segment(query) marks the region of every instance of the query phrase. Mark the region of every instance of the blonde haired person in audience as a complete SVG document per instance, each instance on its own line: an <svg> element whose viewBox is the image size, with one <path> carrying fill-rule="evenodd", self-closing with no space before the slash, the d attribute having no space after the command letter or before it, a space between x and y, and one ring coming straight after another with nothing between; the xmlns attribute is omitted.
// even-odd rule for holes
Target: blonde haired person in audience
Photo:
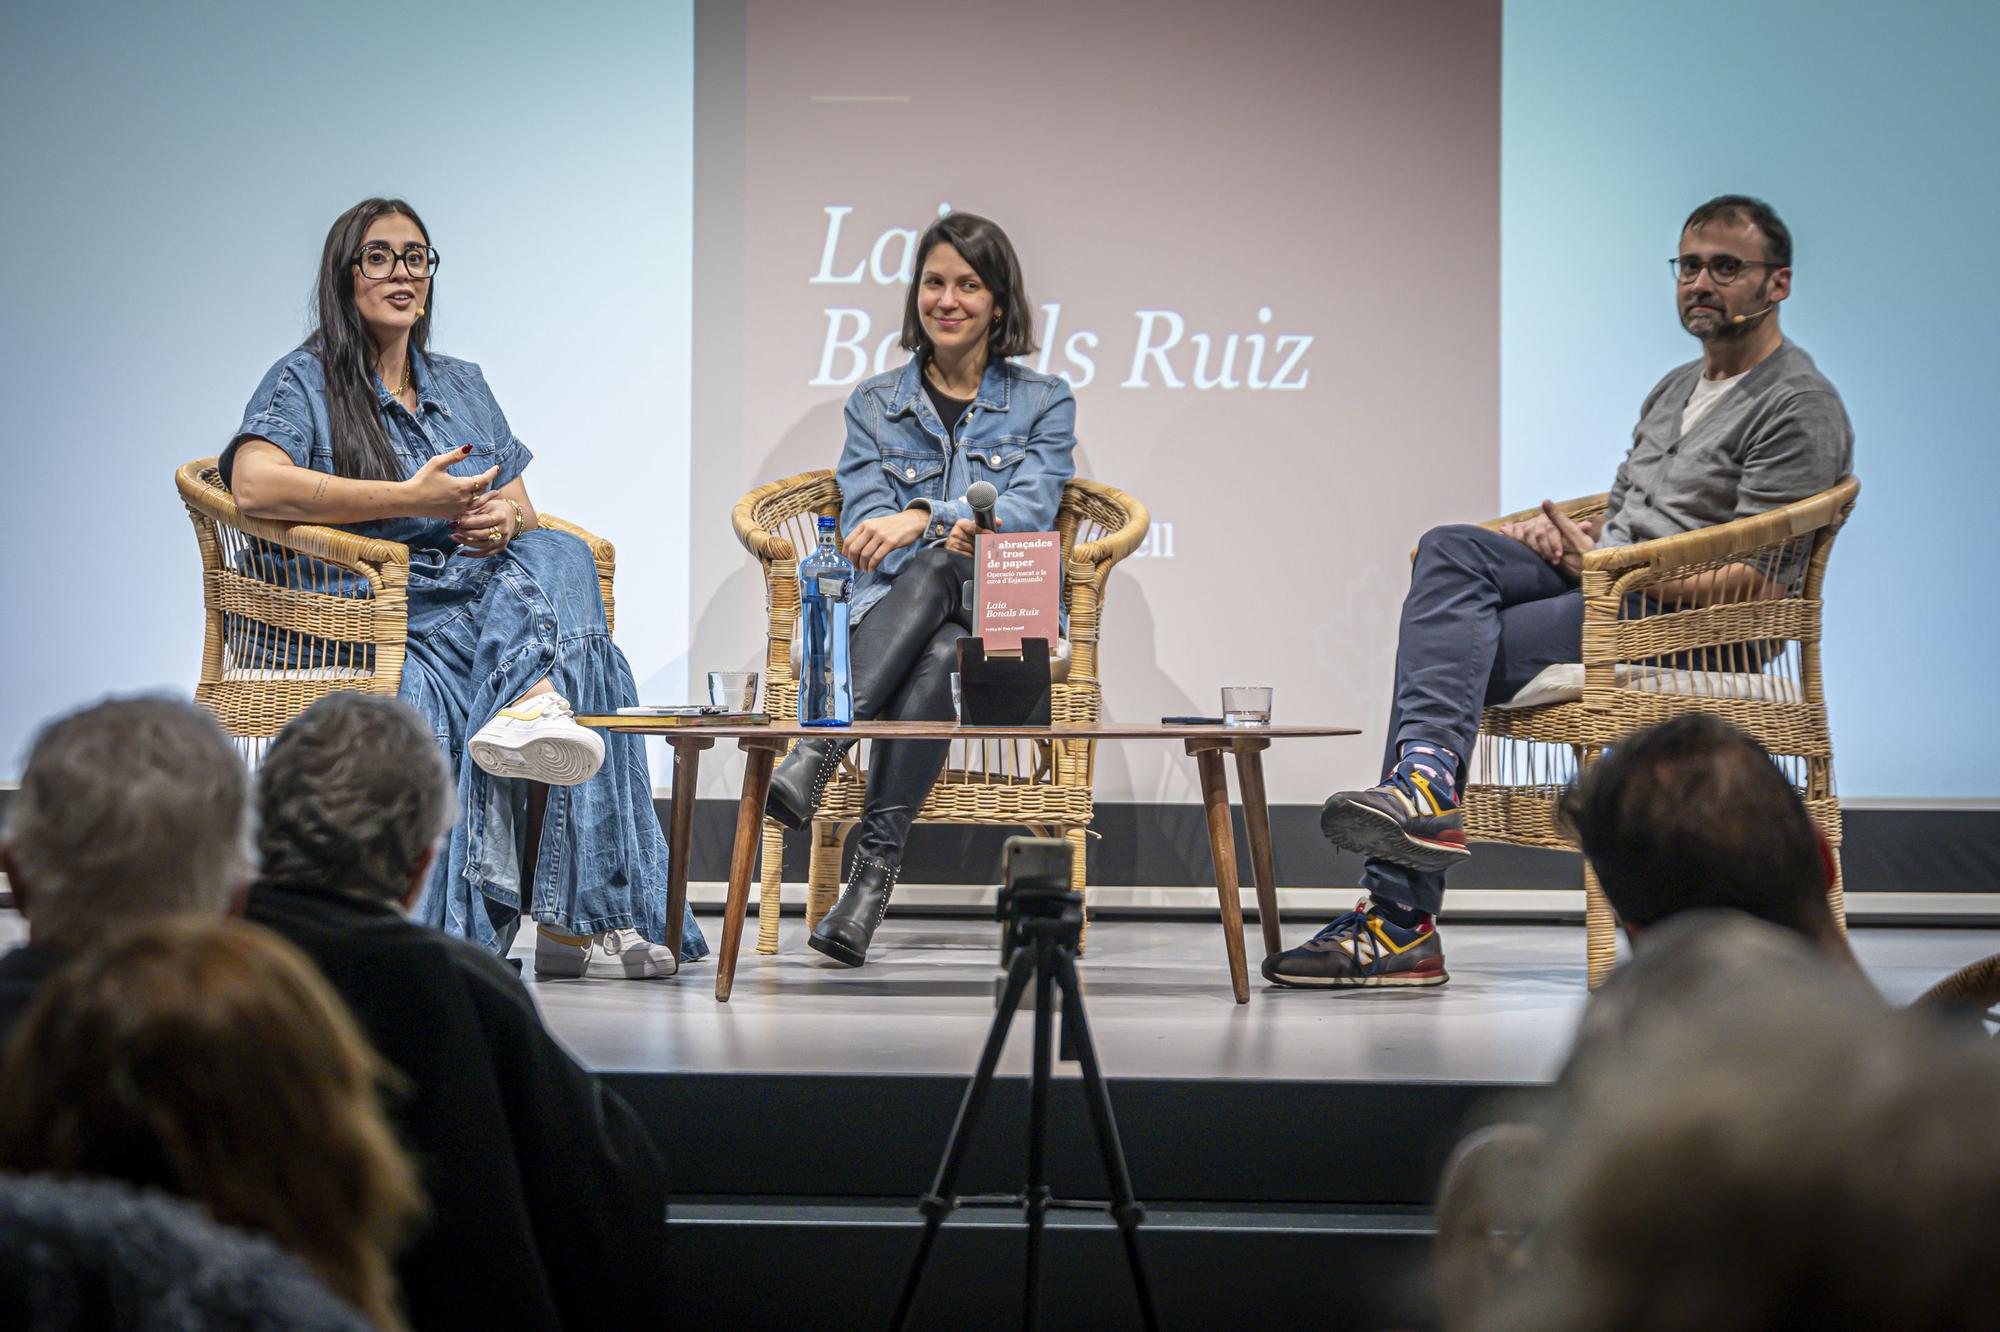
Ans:
<svg viewBox="0 0 2000 1332"><path fill-rule="evenodd" d="M115 1179L196 1200L223 1224L269 1236L381 1329L403 1326L390 1258L423 1208L415 1174L384 1118L377 1093L387 1071L324 979L296 949L265 930L239 922L184 919L137 929L70 962L47 982L0 1064L0 1168L26 1173Z"/></svg>
<svg viewBox="0 0 2000 1332"><path fill-rule="evenodd" d="M28 943L0 957L0 1039L32 1001L37 990L66 957L90 950L127 928L182 915L216 918L240 909L254 866L250 834L249 775L214 719L188 703L156 696L108 700L51 722L34 738L20 785L8 807L0 863L30 930Z"/></svg>

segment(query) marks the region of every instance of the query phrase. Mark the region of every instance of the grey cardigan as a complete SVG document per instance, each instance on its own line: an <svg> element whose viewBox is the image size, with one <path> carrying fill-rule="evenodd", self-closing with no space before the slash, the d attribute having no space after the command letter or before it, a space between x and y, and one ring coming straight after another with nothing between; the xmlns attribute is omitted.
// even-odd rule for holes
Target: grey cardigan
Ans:
<svg viewBox="0 0 2000 1332"><path fill-rule="evenodd" d="M1825 490L1853 470L1853 430L1838 394L1806 352L1786 338L1772 355L1753 369L1683 435L1680 416L1702 370L1699 359L1671 370L1647 396L1627 456L1618 470L1596 545L1621 545L1683 533L1782 506Z"/></svg>

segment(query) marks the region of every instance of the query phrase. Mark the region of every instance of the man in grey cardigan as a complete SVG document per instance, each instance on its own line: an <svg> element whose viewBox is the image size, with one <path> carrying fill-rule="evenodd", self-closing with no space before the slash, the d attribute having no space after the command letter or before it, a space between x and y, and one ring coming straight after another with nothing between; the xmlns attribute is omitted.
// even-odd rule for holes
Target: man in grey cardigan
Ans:
<svg viewBox="0 0 2000 1332"><path fill-rule="evenodd" d="M1322 809L1322 830L1335 847L1363 853L1366 899L1301 945L1266 958L1262 973L1276 983L1303 987L1434 986L1449 979L1434 918L1443 901L1445 871L1468 855L1458 791L1484 706L1508 700L1547 666L1580 660L1583 606L1578 584L1582 556L1597 545L1623 545L1705 528L1800 500L1830 487L1852 469L1853 434L1839 397L1808 355L1779 330L1779 308L1792 289L1791 232L1768 203L1727 194L1703 204L1687 218L1673 265L1680 322L1702 344L1702 357L1669 372L1647 396L1600 525L1574 522L1547 500L1541 514L1497 532L1466 524L1434 528L1421 539L1402 613L1383 782L1367 790L1335 793ZM1744 562L1647 590L1653 605L1694 605L1754 596L1778 571Z"/></svg>

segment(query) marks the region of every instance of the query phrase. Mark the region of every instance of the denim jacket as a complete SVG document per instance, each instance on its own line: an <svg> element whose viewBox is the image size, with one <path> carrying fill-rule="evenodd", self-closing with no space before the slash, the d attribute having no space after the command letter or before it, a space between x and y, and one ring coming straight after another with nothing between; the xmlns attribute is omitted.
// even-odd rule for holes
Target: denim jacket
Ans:
<svg viewBox="0 0 2000 1332"><path fill-rule="evenodd" d="M1052 530L1065 485L1074 474L1075 402L1067 381L1003 360L990 361L953 441L923 389L921 358L912 358L903 368L866 379L853 390L846 405L846 441L836 474L842 498L842 538L860 522L915 507L928 509L933 518L921 541L892 552L875 571L857 575L849 616L857 621L888 589L920 544L940 545L957 521L973 517L964 493L975 481L988 480L1001 494L994 510L1004 532L1031 532Z"/></svg>

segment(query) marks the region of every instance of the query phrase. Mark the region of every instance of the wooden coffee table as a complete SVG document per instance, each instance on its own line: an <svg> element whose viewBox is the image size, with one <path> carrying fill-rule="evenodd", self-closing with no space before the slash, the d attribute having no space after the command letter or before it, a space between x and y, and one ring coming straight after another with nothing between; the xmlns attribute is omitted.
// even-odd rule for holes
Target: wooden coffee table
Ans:
<svg viewBox="0 0 2000 1332"><path fill-rule="evenodd" d="M1356 735L1356 728L1282 725L1251 728L1198 725L1108 723L1030 727L984 727L925 721L874 721L843 728L805 727L789 721L764 725L664 726L652 718L599 715L579 715L582 724L619 732L661 737L675 750L669 826L670 876L667 915L670 947L679 948L684 913L695 788L700 753L719 739L734 739L746 757L733 849L723 932L717 955L716 999L729 1000L760 842L760 829L774 762L796 738L1065 740L1118 742L1179 740L1195 762L1201 785L1233 994L1238 1003L1248 1003L1249 989L1238 876L1224 755L1234 755L1267 956L1281 948L1275 876L1261 754L1273 741Z"/></svg>

